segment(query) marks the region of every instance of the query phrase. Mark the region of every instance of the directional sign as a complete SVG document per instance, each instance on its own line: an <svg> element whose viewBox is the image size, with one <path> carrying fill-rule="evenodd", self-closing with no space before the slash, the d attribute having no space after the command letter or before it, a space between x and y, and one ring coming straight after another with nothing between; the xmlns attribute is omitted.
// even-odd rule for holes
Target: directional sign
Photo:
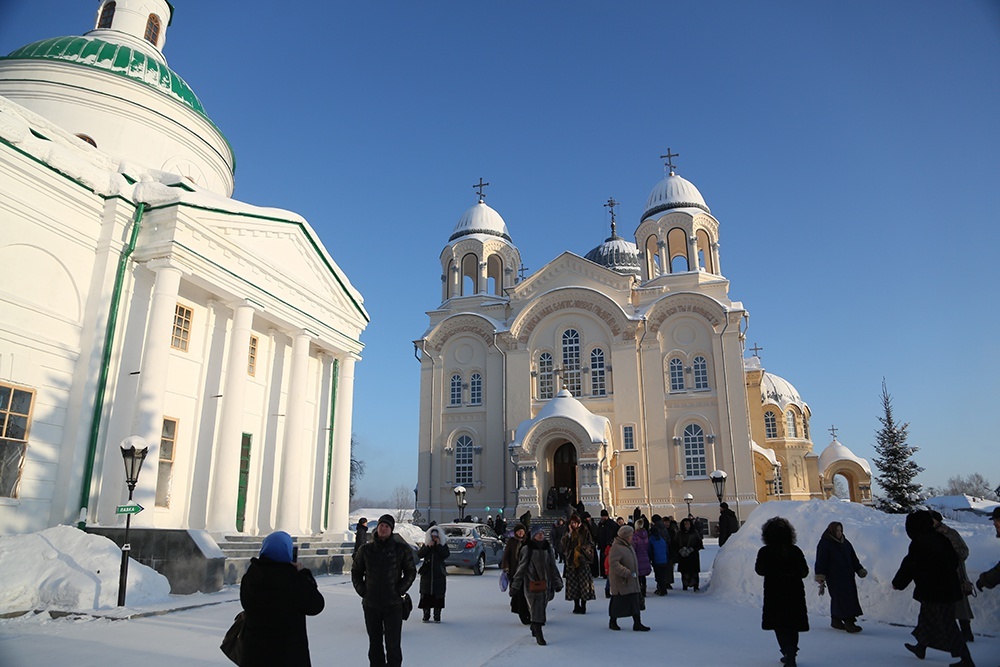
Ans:
<svg viewBox="0 0 1000 667"><path fill-rule="evenodd" d="M116 510L116 514L137 514L145 509L137 503L133 502L131 503L117 506Z"/></svg>

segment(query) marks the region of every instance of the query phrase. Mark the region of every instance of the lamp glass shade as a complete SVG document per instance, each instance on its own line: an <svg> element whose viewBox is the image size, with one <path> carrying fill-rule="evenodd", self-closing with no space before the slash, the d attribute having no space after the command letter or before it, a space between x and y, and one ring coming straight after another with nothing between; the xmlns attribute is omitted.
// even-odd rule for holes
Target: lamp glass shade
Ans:
<svg viewBox="0 0 1000 667"><path fill-rule="evenodd" d="M142 437L132 436L123 441L120 446L124 464L127 483L134 486L137 482L140 471L145 458L148 452L148 445Z"/></svg>
<svg viewBox="0 0 1000 667"><path fill-rule="evenodd" d="M717 470L711 473L710 478L714 488L716 495L720 502L724 496L726 480L727 480L727 474L723 471Z"/></svg>

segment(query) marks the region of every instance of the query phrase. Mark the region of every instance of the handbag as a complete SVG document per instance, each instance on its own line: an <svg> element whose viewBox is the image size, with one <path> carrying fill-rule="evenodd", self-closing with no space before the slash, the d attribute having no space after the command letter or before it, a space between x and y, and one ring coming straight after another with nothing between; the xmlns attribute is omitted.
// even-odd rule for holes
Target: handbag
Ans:
<svg viewBox="0 0 1000 667"><path fill-rule="evenodd" d="M528 585L528 591L535 593L543 592L547 590L547 584L546 580L529 580Z"/></svg>
<svg viewBox="0 0 1000 667"><path fill-rule="evenodd" d="M231 661L237 665L241 665L243 657L243 635L246 618L245 611L241 611L235 618L233 623L226 633L220 647L222 651Z"/></svg>
<svg viewBox="0 0 1000 667"><path fill-rule="evenodd" d="M413 607L412 600L408 593L404 593L401 597L402 597L402 618L404 621L408 619L412 611Z"/></svg>
<svg viewBox="0 0 1000 667"><path fill-rule="evenodd" d="M499 581L499 585L501 592L506 592L508 588L509 584L509 576L507 571L501 571Z"/></svg>

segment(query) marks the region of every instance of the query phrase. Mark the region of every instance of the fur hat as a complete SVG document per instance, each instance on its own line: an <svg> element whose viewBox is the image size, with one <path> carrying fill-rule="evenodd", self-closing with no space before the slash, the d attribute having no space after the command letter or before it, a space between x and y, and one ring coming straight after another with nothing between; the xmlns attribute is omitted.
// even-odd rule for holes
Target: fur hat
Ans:
<svg viewBox="0 0 1000 667"><path fill-rule="evenodd" d="M392 515L387 513L380 516L377 523L380 524L384 523L390 526L390 528L394 530L395 524L395 520Z"/></svg>

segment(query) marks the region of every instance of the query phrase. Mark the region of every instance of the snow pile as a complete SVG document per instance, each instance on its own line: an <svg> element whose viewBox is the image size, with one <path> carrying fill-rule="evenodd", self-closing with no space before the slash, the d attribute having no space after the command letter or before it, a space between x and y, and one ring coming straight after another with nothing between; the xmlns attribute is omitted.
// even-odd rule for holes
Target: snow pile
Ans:
<svg viewBox="0 0 1000 667"><path fill-rule="evenodd" d="M806 582L807 605L811 616L829 616L829 596L818 596L818 587L813 581L816 545L830 522L839 521L844 525L845 536L853 545L862 564L869 572L867 578L858 580L859 599L866 619L897 623L915 623L919 604L912 599L913 585L904 591L894 591L890 583L910 545L904 529L905 515L891 515L854 503L815 500L806 502L776 501L764 503L753 510L738 533L731 537L716 556L711 577L710 593L738 604L757 606L762 605L762 578L753 571L757 552L761 546L761 529L766 520L777 515L789 520L797 531L797 542L810 566L810 575ZM974 582L980 573L996 564L1000 557L1000 543L991 522L983 520L971 524L945 521L959 532L970 548L970 556L966 563L970 579ZM970 599L978 631L994 634L1000 632L1000 589L993 589Z"/></svg>
<svg viewBox="0 0 1000 667"><path fill-rule="evenodd" d="M120 548L108 538L86 533L71 526L56 526L40 532L0 538L0 614L41 609L55 609L77 611L113 608L117 603L121 553ZM169 598L170 586L167 578L132 559L129 564L126 602L131 607L164 601Z"/></svg>
<svg viewBox="0 0 1000 667"><path fill-rule="evenodd" d="M422 545L425 531L421 528L411 523L412 517L412 510L403 510L379 508L360 508L349 513L349 522L353 527L362 516L368 519L369 536L373 534L379 517L385 514L391 514L396 520L394 531L410 544L418 547Z"/></svg>

